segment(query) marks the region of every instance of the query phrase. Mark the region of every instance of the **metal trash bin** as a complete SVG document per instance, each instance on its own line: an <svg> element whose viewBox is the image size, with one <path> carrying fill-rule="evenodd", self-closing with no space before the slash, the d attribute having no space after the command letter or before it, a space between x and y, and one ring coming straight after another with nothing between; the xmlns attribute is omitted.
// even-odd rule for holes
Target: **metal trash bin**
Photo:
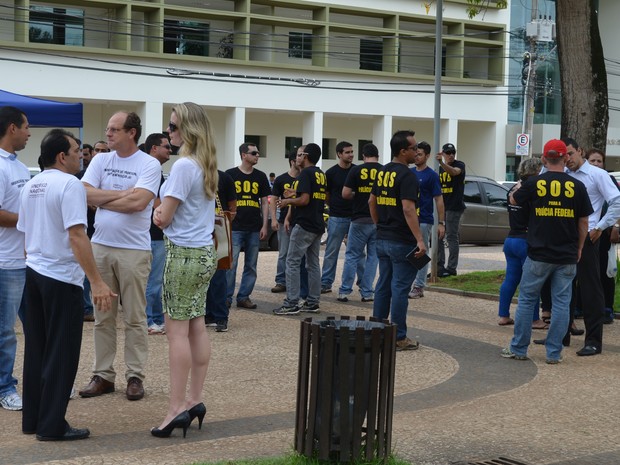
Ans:
<svg viewBox="0 0 620 465"><path fill-rule="evenodd" d="M394 381L396 326L384 321L359 317L354 321L343 315L340 320L330 319L314 322L309 318L301 322L295 436L295 450L302 455L335 462L350 462L363 459L368 460L379 458L388 459L391 449Z"/></svg>

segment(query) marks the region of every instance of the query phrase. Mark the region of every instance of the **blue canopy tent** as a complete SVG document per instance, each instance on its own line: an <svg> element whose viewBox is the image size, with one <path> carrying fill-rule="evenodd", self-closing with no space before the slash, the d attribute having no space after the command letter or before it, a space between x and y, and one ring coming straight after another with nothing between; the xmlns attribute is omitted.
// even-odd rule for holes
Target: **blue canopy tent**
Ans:
<svg viewBox="0 0 620 465"><path fill-rule="evenodd" d="M83 107L81 103L67 103L29 97L0 90L0 106L13 106L21 110L27 115L28 121L31 127L50 127L83 128Z"/></svg>

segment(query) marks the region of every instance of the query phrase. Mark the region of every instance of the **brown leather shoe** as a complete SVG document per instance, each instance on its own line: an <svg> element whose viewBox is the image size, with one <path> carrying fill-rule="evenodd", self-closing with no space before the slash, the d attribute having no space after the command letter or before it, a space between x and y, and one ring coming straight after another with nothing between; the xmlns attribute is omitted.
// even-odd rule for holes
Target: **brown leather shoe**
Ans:
<svg viewBox="0 0 620 465"><path fill-rule="evenodd" d="M252 302L249 298L245 298L247 299L238 300L237 302L237 306L238 308L255 309L257 308L257 305Z"/></svg>
<svg viewBox="0 0 620 465"><path fill-rule="evenodd" d="M100 396L104 394L111 393L115 391L115 384L104 379L97 375L94 375L91 379L90 383L82 390L78 392L81 397L87 398Z"/></svg>
<svg viewBox="0 0 620 465"><path fill-rule="evenodd" d="M144 390L142 381L136 377L130 377L127 384L126 396L128 400L141 400L144 396Z"/></svg>

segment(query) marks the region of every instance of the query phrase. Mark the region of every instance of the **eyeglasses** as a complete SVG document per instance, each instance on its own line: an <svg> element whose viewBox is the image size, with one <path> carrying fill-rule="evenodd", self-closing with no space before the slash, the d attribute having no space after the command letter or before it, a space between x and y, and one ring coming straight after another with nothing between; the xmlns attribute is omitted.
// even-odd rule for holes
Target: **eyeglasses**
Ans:
<svg viewBox="0 0 620 465"><path fill-rule="evenodd" d="M178 130L178 126L174 123L173 122L169 122L168 125L169 130L170 128L170 133L176 132Z"/></svg>
<svg viewBox="0 0 620 465"><path fill-rule="evenodd" d="M250 152L246 152L246 154L249 154L255 156L259 156L260 154L260 152L258 151L252 151Z"/></svg>
<svg viewBox="0 0 620 465"><path fill-rule="evenodd" d="M117 133L123 130L125 130L125 128L118 128L108 127L103 131L106 133L110 132L113 133Z"/></svg>

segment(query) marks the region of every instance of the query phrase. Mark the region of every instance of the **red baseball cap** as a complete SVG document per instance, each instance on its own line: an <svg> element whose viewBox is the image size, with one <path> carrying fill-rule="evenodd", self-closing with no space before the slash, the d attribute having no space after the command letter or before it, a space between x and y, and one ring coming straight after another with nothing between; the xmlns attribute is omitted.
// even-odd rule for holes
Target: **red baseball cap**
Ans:
<svg viewBox="0 0 620 465"><path fill-rule="evenodd" d="M556 139L552 139L547 142L544 146L544 156L548 158L558 158L567 154L567 148L564 142L560 140Z"/></svg>

